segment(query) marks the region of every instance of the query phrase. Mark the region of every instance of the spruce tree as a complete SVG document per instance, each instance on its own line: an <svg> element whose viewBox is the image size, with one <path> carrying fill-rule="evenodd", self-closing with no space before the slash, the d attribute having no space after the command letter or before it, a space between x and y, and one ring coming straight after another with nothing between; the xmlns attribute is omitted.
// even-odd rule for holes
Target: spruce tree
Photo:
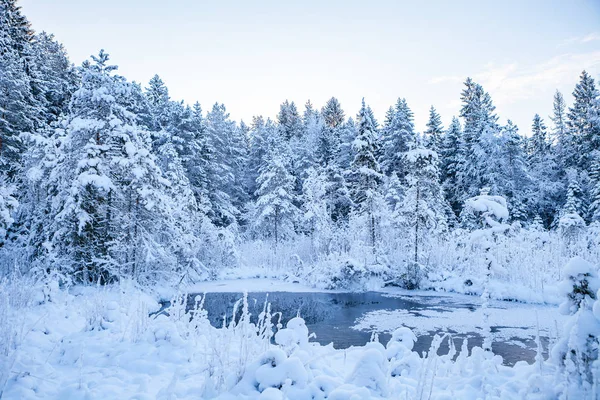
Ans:
<svg viewBox="0 0 600 400"><path fill-rule="evenodd" d="M420 256L426 241L430 238L439 235L447 230L445 202L439 179L438 158L437 153L422 147L418 147L406 153L406 160L408 168L407 187L400 206L395 213L395 218L409 239L411 258L410 286L418 288L419 282Z"/></svg>
<svg viewBox="0 0 600 400"><path fill-rule="evenodd" d="M363 97L362 106L358 115L358 133L353 145L355 156L348 174L348 181L351 189L350 192L358 215L365 218L368 229L369 242L375 252L377 235L376 206L381 203L379 189L383 176L378 162L375 155L377 147L376 141L375 130Z"/></svg>
<svg viewBox="0 0 600 400"><path fill-rule="evenodd" d="M553 101L553 112L550 118L553 123L552 134L553 132L553 141L555 145L555 152L557 157L557 161L562 171L568 168L576 166L572 159L574 150L574 140L570 130L567 128L566 104L561 93L557 90L555 93Z"/></svg>
<svg viewBox="0 0 600 400"><path fill-rule="evenodd" d="M396 174L403 183L407 172L404 162L406 153L416 141L416 136L414 130L413 115L405 99L399 98L394 108L393 117L388 110L387 124L383 127L382 134L382 147L380 161L383 170L386 175Z"/></svg>
<svg viewBox="0 0 600 400"><path fill-rule="evenodd" d="M591 183L590 196L590 205L589 209L590 217L590 221L595 222L600 222L600 151L595 151L592 155L592 160L589 175Z"/></svg>
<svg viewBox="0 0 600 400"><path fill-rule="evenodd" d="M588 170L590 166L590 155L593 150L600 149L600 127L592 123L590 116L595 100L598 96L598 92L595 86L594 79L584 70L580 76L580 80L577 84L573 92L574 101L573 106L569 108L567 126L575 140L576 160L578 167L583 170Z"/></svg>
<svg viewBox="0 0 600 400"><path fill-rule="evenodd" d="M152 131L159 131L167 126L169 122L169 105L170 99L168 89L162 80L158 75L154 75L149 82L145 93L149 104L152 117Z"/></svg>
<svg viewBox="0 0 600 400"><path fill-rule="evenodd" d="M65 121L55 134L64 154L51 172L58 201L52 201L50 225L46 234L52 244L50 257L58 268L65 269L77 280L85 282L108 282L126 274L141 278L151 278L161 269L178 263L167 249L172 240L161 241L158 236L167 237L178 228L173 223L171 198L164 194L168 184L150 152L150 134L137 126L135 115L127 110L132 87L121 77L111 73L117 68L108 64L109 56L102 51L83 66L81 87L73 96Z"/></svg>
<svg viewBox="0 0 600 400"><path fill-rule="evenodd" d="M285 152L281 152L282 147L275 147L269 150L264 164L257 179L258 188L256 193L257 199L254 207L253 224L253 230L258 236L271 239L276 247L284 240L292 236L299 215L299 211L295 204L294 191L295 184L293 175L289 172L289 161Z"/></svg>
<svg viewBox="0 0 600 400"><path fill-rule="evenodd" d="M330 98L322 109L321 113L324 119L326 126L330 128L336 128L343 123L345 119L345 115L343 110L338 100L334 97Z"/></svg>
<svg viewBox="0 0 600 400"><path fill-rule="evenodd" d="M464 151L465 160L459 173L459 184L462 200L477 195L481 187L487 187L491 184L490 177L490 167L491 155L494 137L498 135L499 128L497 123L497 119L490 95L478 84L468 78L465 82L465 88L461 94L462 105L460 115L464 119L463 129Z"/></svg>
<svg viewBox="0 0 600 400"><path fill-rule="evenodd" d="M281 104L279 113L277 118L283 139L284 138L288 141L293 138L298 138L302 136L302 121L295 104L292 100L291 104L287 99L285 102Z"/></svg>
<svg viewBox="0 0 600 400"><path fill-rule="evenodd" d="M429 112L429 119L426 126L427 128L424 133L426 140L426 147L431 150L436 152L440 152L442 147L443 138L444 132L440 116L432 105Z"/></svg>

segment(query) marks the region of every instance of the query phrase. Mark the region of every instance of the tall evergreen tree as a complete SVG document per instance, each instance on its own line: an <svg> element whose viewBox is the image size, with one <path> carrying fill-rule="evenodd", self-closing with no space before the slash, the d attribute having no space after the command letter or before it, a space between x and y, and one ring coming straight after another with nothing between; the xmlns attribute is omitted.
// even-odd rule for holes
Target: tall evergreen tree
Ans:
<svg viewBox="0 0 600 400"><path fill-rule="evenodd" d="M54 261L56 266L73 274L76 280L108 282L124 274L147 278L156 274L158 269L178 265L168 249L171 240L160 241L158 236L169 237L178 229L172 223L172 200L164 194L168 185L150 152L150 135L137 126L135 116L127 110L132 86L123 78L111 73L117 68L108 64L109 56L102 51L83 66L81 87L74 95L70 105L70 112L63 123L64 129L58 129L55 134L62 154L50 175L49 189L56 192L57 199L51 202L51 219L45 234L51 245L49 259Z"/></svg>
<svg viewBox="0 0 600 400"><path fill-rule="evenodd" d="M152 117L152 130L159 131L167 126L170 118L169 113L169 107L170 99L168 89L162 80L158 75L154 75L149 82L146 88L146 95L149 104Z"/></svg>
<svg viewBox="0 0 600 400"><path fill-rule="evenodd" d="M390 119L389 111L387 119L388 124L383 128L382 135L382 145L381 158L380 162L383 170L386 175L396 174L402 183L408 171L404 163L406 153L416 141L416 136L414 130L413 115L405 99L399 98L394 109L393 115Z"/></svg>
<svg viewBox="0 0 600 400"><path fill-rule="evenodd" d="M574 141L570 131L567 126L566 104L561 93L557 90L555 93L553 101L553 112L550 118L553 123L552 131L554 144L556 149L557 161L562 169L572 167L576 164L571 160L573 156L574 148Z"/></svg>
<svg viewBox="0 0 600 400"><path fill-rule="evenodd" d="M240 216L240 211L236 205L236 192L239 188L235 188L236 176L236 169L242 168L244 158L241 141L237 133L235 123L231 121L224 105L215 103L206 118L206 125L207 139L213 155L209 167L208 175L210 204L212 208L209 216L216 226L227 226L233 223L237 223Z"/></svg>
<svg viewBox="0 0 600 400"><path fill-rule="evenodd" d="M383 176L378 162L375 155L377 148L375 130L363 97L362 106L358 115L358 133L353 145L356 154L348 174L348 180L351 188L350 192L356 208L357 214L366 218L368 228L370 244L375 251L377 232L376 217L377 211L376 207L381 203L379 189Z"/></svg>
<svg viewBox="0 0 600 400"><path fill-rule="evenodd" d="M302 133L302 120L295 104L292 100L291 104L288 100L281 104L279 113L277 118L282 135L287 141L293 138L297 138L301 137Z"/></svg>
<svg viewBox="0 0 600 400"><path fill-rule="evenodd" d="M261 169L257 182L257 199L254 207L253 228L256 234L261 237L270 238L277 247L281 241L290 237L295 232L294 228L299 216L299 212L294 195L295 184L293 175L289 172L289 162L287 158L288 154L281 152L281 148L271 148L268 153L265 164Z"/></svg>
<svg viewBox="0 0 600 400"><path fill-rule="evenodd" d="M590 112L598 95L594 80L586 71L583 71L577 84L573 92L574 100L573 106L569 108L567 126L574 137L576 146L577 162L580 169L587 170L590 166L590 155L592 151L600 149L600 126L595 126L592 122L590 116Z"/></svg>
<svg viewBox="0 0 600 400"><path fill-rule="evenodd" d="M595 222L600 222L600 151L595 151L592 155L592 160L589 174L591 182L590 199L590 205L589 209L590 217L590 221Z"/></svg>
<svg viewBox="0 0 600 400"><path fill-rule="evenodd" d="M426 126L427 128L424 133L426 139L425 143L427 148L431 150L436 152L440 152L442 145L444 132L440 116L432 105L429 112L429 119Z"/></svg>
<svg viewBox="0 0 600 400"><path fill-rule="evenodd" d="M321 112L323 116L326 126L330 128L336 128L343 123L345 119L345 115L343 110L338 100L334 97L333 97L327 101Z"/></svg>
<svg viewBox="0 0 600 400"><path fill-rule="evenodd" d="M495 161L490 156L494 139L499 130L497 119L490 95L478 84L470 78L466 78L464 90L461 94L462 105L460 115L464 119L463 129L464 151L465 161L459 174L459 183L463 201L470 197L478 195L480 188L490 186L490 161Z"/></svg>
<svg viewBox="0 0 600 400"><path fill-rule="evenodd" d="M420 256L426 241L432 237L436 237L447 230L447 226L444 195L439 180L438 158L436 152L421 147L408 151L406 158L409 172L407 178L408 187L399 208L395 212L395 218L409 239L410 247L409 251L412 255L410 274L410 286L419 287L419 272Z"/></svg>
<svg viewBox="0 0 600 400"><path fill-rule="evenodd" d="M459 119L454 117L444 137L441 153L441 180L444 190L445 196L456 216L459 215L462 204L462 194L459 183L460 173L462 171L465 160L464 149L464 144L462 136L462 130Z"/></svg>

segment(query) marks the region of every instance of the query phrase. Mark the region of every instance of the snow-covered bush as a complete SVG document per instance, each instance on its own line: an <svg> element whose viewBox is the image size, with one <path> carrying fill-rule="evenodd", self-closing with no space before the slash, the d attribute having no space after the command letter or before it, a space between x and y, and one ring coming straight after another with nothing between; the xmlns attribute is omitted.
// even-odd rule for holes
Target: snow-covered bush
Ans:
<svg viewBox="0 0 600 400"><path fill-rule="evenodd" d="M2 176L0 174L0 246L2 245L6 236L7 231L14 221L12 215L18 206L18 202L13 195L14 188L6 184Z"/></svg>
<svg viewBox="0 0 600 400"><path fill-rule="evenodd" d="M598 390L600 376L598 374L598 364L600 340L600 320L597 315L598 307L598 300L597 295L600 288L600 279L598 275L598 268L580 257L575 257L570 260L565 269L565 278L559 288L565 299L560 306L560 313L571 316L565 324L562 337L552 350L552 356L555 362L559 365L564 377L564 394L569 398L585 398Z"/></svg>

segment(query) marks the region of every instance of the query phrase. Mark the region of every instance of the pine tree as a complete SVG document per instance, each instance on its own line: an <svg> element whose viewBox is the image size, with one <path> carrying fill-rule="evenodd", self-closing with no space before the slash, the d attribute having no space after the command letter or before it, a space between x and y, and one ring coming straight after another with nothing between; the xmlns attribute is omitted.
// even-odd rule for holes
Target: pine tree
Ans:
<svg viewBox="0 0 600 400"><path fill-rule="evenodd" d="M424 133L426 138L426 147L431 150L436 152L440 152L442 145L444 132L440 116L432 105L429 112L429 119L426 126L427 128Z"/></svg>
<svg viewBox="0 0 600 400"><path fill-rule="evenodd" d="M273 145L273 141L277 139L279 135L277 128L271 119L264 120L262 116L254 116L249 135L249 151L246 171L248 192L251 199L255 200L255 194L258 188L256 182L261 170L266 164L266 159L269 148Z"/></svg>
<svg viewBox="0 0 600 400"><path fill-rule="evenodd" d="M587 213L587 209L584 194L581 188L577 171L573 169L567 171L568 181L567 194L566 201L562 209L562 214L576 214L583 218Z"/></svg>
<svg viewBox="0 0 600 400"><path fill-rule="evenodd" d="M327 253L328 247L332 232L332 221L330 213L327 206L327 184L324 176L318 172L315 168L309 168L307 172L307 176L303 184L303 202L302 200L303 223L306 231L312 239L313 247L319 255L321 248Z"/></svg>
<svg viewBox="0 0 600 400"><path fill-rule="evenodd" d="M322 109L321 113L324 119L326 126L334 129L343 123L345 119L345 115L343 110L338 100L333 96L326 104Z"/></svg>
<svg viewBox="0 0 600 400"><path fill-rule="evenodd" d="M240 170L246 167L246 143L236 126L235 122L231 121L224 105L216 103L206 117L206 128L207 138L212 154L208 172L209 194L212 211L210 215L212 221L218 226L227 226L231 224L237 224L241 215L240 202L243 197L241 192L242 186L240 181L238 187L235 182L240 180Z"/></svg>
<svg viewBox="0 0 600 400"><path fill-rule="evenodd" d="M394 109L393 117L390 118L390 113L388 110L387 125L383 127L382 136L382 146L380 162L383 170L386 175L396 174L402 183L407 173L406 167L404 164L405 154L416 141L416 136L414 130L413 115L407 104L405 99L398 99Z"/></svg>
<svg viewBox="0 0 600 400"><path fill-rule="evenodd" d="M297 220L299 211L295 204L294 191L295 181L289 170L289 162L286 158L287 154L280 152L281 148L271 148L268 153L263 167L257 180L257 200L254 208L253 229L258 236L272 239L276 248L282 240L286 240L295 232L294 227Z"/></svg>
<svg viewBox="0 0 600 400"><path fill-rule="evenodd" d="M464 143L462 137L462 129L458 118L453 117L452 122L445 134L441 152L441 180L445 195L447 200L455 214L458 215L462 206L462 195L459 184L460 171L462 171L465 160L464 149Z"/></svg>
<svg viewBox="0 0 600 400"><path fill-rule="evenodd" d="M595 222L600 222L600 151L595 151L592 155L592 160L589 174L591 183L590 198L591 202L590 203L589 211L590 215L590 221Z"/></svg>
<svg viewBox="0 0 600 400"><path fill-rule="evenodd" d="M529 172L531 176L531 190L529 190L528 196L531 200L531 204L533 215L541 221L546 227L550 226L557 211L558 205L562 202L561 198L563 190L563 186L560 178L560 168L556 161L556 154L553 150L551 142L547 136L546 127L542 118L536 113L532 125L532 134L528 144L528 158Z"/></svg>
<svg viewBox="0 0 600 400"><path fill-rule="evenodd" d="M32 63L30 51L33 34L28 21L21 13L14 0L2 0L0 4L0 144L0 175L4 175L9 180L15 180L19 171L20 160L25 148L19 134L25 132L30 132L40 127L40 120L39 116L42 112L37 103L32 90L32 78L29 72L32 67Z"/></svg>
<svg viewBox="0 0 600 400"><path fill-rule="evenodd" d="M93 63L85 62L82 71L82 86L74 95L70 105L70 112L63 124L64 128L56 131L57 139L61 144L64 155L55 166L51 174L59 201L52 201L52 218L47 235L52 244L51 260L55 260L57 268L66 268L77 280L85 282L108 282L125 273L135 276L148 278L156 273L158 269L177 263L166 249L170 241L163 243L157 240L159 233L164 237L177 228L172 224L171 199L164 194L167 184L150 151L150 135L137 126L135 116L127 110L131 86L122 77L111 74L117 68L108 64L109 56L102 50L98 56L92 56Z"/></svg>
<svg viewBox="0 0 600 400"><path fill-rule="evenodd" d="M38 101L42 107L45 122L50 123L57 120L63 113L67 111L67 106L72 95L79 83L76 71L72 64L70 63L63 45L54 40L54 35L43 32L36 35L32 44L33 62L37 79L34 85Z"/></svg>
<svg viewBox="0 0 600 400"><path fill-rule="evenodd" d="M464 120L463 136L465 161L461 166L458 179L462 200L477 195L481 187L487 187L491 185L490 176L490 161L494 161L490 157L494 140L498 133L497 117L490 95L478 84L468 78L465 82L465 88L461 95L462 105L460 115Z"/></svg>
<svg viewBox="0 0 600 400"><path fill-rule="evenodd" d="M302 121L294 102L289 103L287 99L285 102L281 104L279 113L277 117L282 136L288 141L293 138L297 138L301 137L302 133Z"/></svg>
<svg viewBox="0 0 600 400"><path fill-rule="evenodd" d="M540 114L535 114L532 124L532 134L529 141L529 156L530 162L538 162L547 156L550 150L550 144L548 140L547 135L546 126L543 120L539 115Z"/></svg>
<svg viewBox="0 0 600 400"><path fill-rule="evenodd" d="M553 141L555 145L555 150L557 157L557 161L563 171L567 168L574 167L575 163L571 160L573 156L574 148L574 139L570 131L567 126L566 105L562 94L557 90L555 93L553 101L553 113L550 118L553 123L553 127L552 131L553 135Z"/></svg>
<svg viewBox="0 0 600 400"><path fill-rule="evenodd" d="M14 221L13 214L18 206L18 202L13 196L14 188L8 185L0 175L0 248L3 246L8 230Z"/></svg>
<svg viewBox="0 0 600 400"><path fill-rule="evenodd" d="M529 213L531 212L530 195L530 177L527 165L526 151L523 138L518 132L518 128L509 120L506 126L502 128L499 146L495 148L499 151L494 159L495 168L491 169L491 181L496 183L496 187L495 192L507 199L510 213L513 220L517 221L526 222L529 218ZM538 145L543 146L541 140Z"/></svg>
<svg viewBox="0 0 600 400"><path fill-rule="evenodd" d="M590 112L598 95L593 78L584 70L580 76L580 80L573 91L574 101L573 105L569 110L568 115L567 126L575 140L577 159L577 165L583 170L588 170L590 165L590 155L593 150L600 149L600 139L600 128L591 123Z"/></svg>
<svg viewBox="0 0 600 400"><path fill-rule="evenodd" d="M375 131L363 98L361 110L358 115L359 124L358 127L358 135L354 141L353 146L356 155L351 165L351 169L348 174L348 180L351 188L350 192L357 211L357 214L366 218L368 228L370 244L375 252L377 234L376 215L376 205L379 204L379 187L382 181L382 176L380 167L375 155L377 149Z"/></svg>
<svg viewBox="0 0 600 400"><path fill-rule="evenodd" d="M154 75L154 77L150 80L146 89L146 95L149 104L152 117L152 131L159 131L167 126L169 122L169 107L170 99L168 89L162 80L158 75Z"/></svg>
<svg viewBox="0 0 600 400"><path fill-rule="evenodd" d="M434 151L418 147L406 153L406 158L408 169L407 181L408 185L400 206L395 213L395 218L408 236L412 254L410 287L419 287L420 253L428 237L435 237L447 230L445 202L439 180L438 157Z"/></svg>
<svg viewBox="0 0 600 400"><path fill-rule="evenodd" d="M340 136L340 145L339 149L336 163L341 171L345 171L349 170L353 159L354 159L355 155L353 147L353 143L357 135L357 129L353 118L349 118L343 125L341 129ZM381 149L381 146L378 147Z"/></svg>

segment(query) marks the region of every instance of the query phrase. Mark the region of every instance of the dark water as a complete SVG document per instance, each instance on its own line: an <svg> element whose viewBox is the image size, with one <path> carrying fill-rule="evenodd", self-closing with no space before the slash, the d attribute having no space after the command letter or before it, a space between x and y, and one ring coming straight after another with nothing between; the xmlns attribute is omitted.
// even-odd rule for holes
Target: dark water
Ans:
<svg viewBox="0 0 600 400"><path fill-rule="evenodd" d="M299 315L304 319L310 332L316 334L316 338L310 339L324 345L332 343L337 350L353 346L362 346L370 340L371 332L352 329L358 318L370 311L404 309L417 316L421 310L449 312L449 308L463 308L474 310L478 307L478 299L457 301L448 297L414 296L391 297L377 292L351 293L316 293L275 292L267 294L272 312L281 312L283 326L290 319ZM223 316L227 315L227 321L231 321L234 305L243 295L239 293L207 293L204 305L212 325L218 327L223 326ZM511 365L520 360L532 362L535 356L535 344L533 340L512 338L521 342L524 347L497 340L493 345L494 352L502 356L506 365ZM464 338L468 338L469 348L482 345L482 336L475 332L455 332L448 330L419 335L414 350L420 353L429 350L433 336L437 334L450 333L457 348L461 346ZM266 293L247 293L252 322L256 322L258 314L262 312L267 295ZM448 350L448 340L444 340L438 354L445 354ZM391 336L386 333L379 333L379 340L385 344ZM192 294L188 299L188 306L192 308L196 295ZM492 327L493 331L499 327Z"/></svg>

